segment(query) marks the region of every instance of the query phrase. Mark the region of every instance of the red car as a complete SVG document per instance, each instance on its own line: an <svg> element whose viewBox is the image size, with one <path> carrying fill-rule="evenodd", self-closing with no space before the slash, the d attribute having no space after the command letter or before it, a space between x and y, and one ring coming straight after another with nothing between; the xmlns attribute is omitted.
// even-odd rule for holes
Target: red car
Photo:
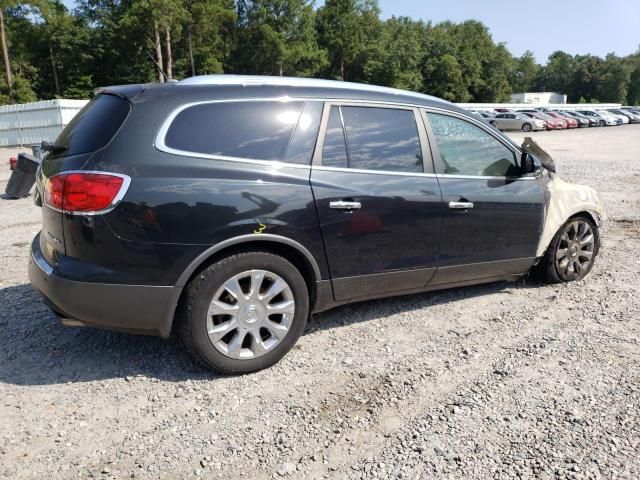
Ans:
<svg viewBox="0 0 640 480"><path fill-rule="evenodd" d="M566 122L566 128L578 128L578 124L577 120L569 118L566 117L556 112L554 112L548 111L550 112L545 112L545 114L564 121Z"/></svg>
<svg viewBox="0 0 640 480"><path fill-rule="evenodd" d="M536 111L521 111L519 112L530 117L543 120L545 123L547 131L548 130L565 129L567 124L553 117L549 116L544 113Z"/></svg>

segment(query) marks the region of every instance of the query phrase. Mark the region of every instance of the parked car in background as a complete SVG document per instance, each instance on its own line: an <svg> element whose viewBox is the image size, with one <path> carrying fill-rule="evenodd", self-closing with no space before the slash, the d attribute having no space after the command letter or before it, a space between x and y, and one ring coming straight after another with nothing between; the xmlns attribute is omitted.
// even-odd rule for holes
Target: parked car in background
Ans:
<svg viewBox="0 0 640 480"><path fill-rule="evenodd" d="M490 112L482 111L477 111L473 110L469 112L478 118L485 120L491 119L491 118L495 117L495 114Z"/></svg>
<svg viewBox="0 0 640 480"><path fill-rule="evenodd" d="M38 171L36 203L42 206L43 227L31 244L29 279L66 326L90 326L169 337L173 332L200 363L224 373L241 374L273 366L292 348L305 329L309 314L356 301L520 278L532 270L542 280L557 283L581 280L590 272L600 247L599 226L606 212L595 189L564 182L542 165L554 168L468 112L444 100L407 91L342 82L301 78L214 75L189 78L175 83L102 88L56 139Z"/></svg>
<svg viewBox="0 0 640 480"><path fill-rule="evenodd" d="M599 126L599 122L596 118L587 116L578 112L574 111L566 111L562 112L573 117L577 119L581 119L587 122L589 127L595 127Z"/></svg>
<svg viewBox="0 0 640 480"><path fill-rule="evenodd" d="M609 110L601 110L598 112L602 112L602 113L611 115L618 119L621 123L622 124L628 124L630 121L628 117L623 115L614 113Z"/></svg>
<svg viewBox="0 0 640 480"><path fill-rule="evenodd" d="M640 114L634 114L633 112L621 109L609 109L608 111L619 116L622 116L628 119L628 123L640 123Z"/></svg>
<svg viewBox="0 0 640 480"><path fill-rule="evenodd" d="M553 111L546 111L545 114L557 119L564 121L566 124L566 128L570 129L574 128L578 128L578 122L575 118L565 116L557 112Z"/></svg>
<svg viewBox="0 0 640 480"><path fill-rule="evenodd" d="M511 113L499 113L494 118L487 120L493 125L500 130L519 130L525 132L537 131L546 129L546 122L540 119L529 117L520 113L515 112Z"/></svg>
<svg viewBox="0 0 640 480"><path fill-rule="evenodd" d="M560 119L555 118L548 115L542 112L536 110L530 109L532 110L520 110L519 112L523 113L531 118L535 118L543 120L546 124L547 130L557 130L566 128L566 122Z"/></svg>
<svg viewBox="0 0 640 480"><path fill-rule="evenodd" d="M627 110L623 108L618 108L620 109L615 109L611 110L611 112L620 114L621 115L625 115L630 118L629 119L629 123L640 123L640 110L635 111L631 110Z"/></svg>
<svg viewBox="0 0 640 480"><path fill-rule="evenodd" d="M563 118L568 119L574 120L576 121L579 128L583 128L588 127L590 126L590 122L587 118L581 117L576 117L572 115L569 114L569 112L556 110L554 112L562 116Z"/></svg>
<svg viewBox="0 0 640 480"><path fill-rule="evenodd" d="M620 108L624 110L626 111L629 111L635 114L640 115L640 107L626 106Z"/></svg>
<svg viewBox="0 0 640 480"><path fill-rule="evenodd" d="M578 112L587 116L597 119L599 126L612 126L619 125L623 122L610 114L606 114L601 111L590 110L584 109L586 110L578 110Z"/></svg>

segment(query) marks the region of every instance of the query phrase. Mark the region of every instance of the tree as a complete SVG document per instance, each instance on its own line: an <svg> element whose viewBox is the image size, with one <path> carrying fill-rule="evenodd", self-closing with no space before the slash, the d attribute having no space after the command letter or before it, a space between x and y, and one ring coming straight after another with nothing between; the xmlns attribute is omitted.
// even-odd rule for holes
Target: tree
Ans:
<svg viewBox="0 0 640 480"><path fill-rule="evenodd" d="M326 52L318 48L315 27L315 14L309 0L252 0L244 3L245 9L242 13L235 52L235 71L277 75L291 75L312 76L319 72L326 64Z"/></svg>
<svg viewBox="0 0 640 480"><path fill-rule="evenodd" d="M600 90L600 98L603 102L626 103L631 74L631 68L625 63L623 59L613 54L608 54L605 58L601 68Z"/></svg>
<svg viewBox="0 0 640 480"><path fill-rule="evenodd" d="M326 0L325 5L318 10L317 26L320 46L327 50L329 59L329 68L325 75L343 80L355 80L355 60L359 53L363 52L369 43L375 40L374 33L379 24L379 8L376 0Z"/></svg>
<svg viewBox="0 0 640 480"><path fill-rule="evenodd" d="M601 73L603 69L603 62L601 58L590 55L572 57L572 80L569 86L563 90L557 89L558 92L567 94L570 102L582 98L589 102L601 98L602 90L602 82Z"/></svg>
<svg viewBox="0 0 640 480"><path fill-rule="evenodd" d="M427 26L422 22L415 22L407 17L393 17L381 24L380 33L377 37L377 41L371 42L366 50L366 57L363 67L363 81L376 84L411 90L421 90L423 80L420 68L423 54L422 39Z"/></svg>
<svg viewBox="0 0 640 480"><path fill-rule="evenodd" d="M561 93L570 94L574 80L576 68L576 62L572 56L562 51L556 51L549 56L547 64L541 68L536 83L536 89L540 91L549 91Z"/></svg>
<svg viewBox="0 0 640 480"><path fill-rule="evenodd" d="M3 54L3 58L7 87L8 85L9 98L13 98L13 79L10 61L6 34L5 30L4 9L4 5L0 3L0 40Z"/></svg>
<svg viewBox="0 0 640 480"><path fill-rule="evenodd" d="M513 92L529 92L533 90L535 82L539 72L540 68L535 59L533 52L527 50L523 55L515 60L515 66L510 76L511 88Z"/></svg>
<svg viewBox="0 0 640 480"><path fill-rule="evenodd" d="M192 0L187 2L186 8L189 14L186 26L186 37L189 71L192 76L200 73L220 73L224 72L233 43L233 38L237 17L234 0Z"/></svg>

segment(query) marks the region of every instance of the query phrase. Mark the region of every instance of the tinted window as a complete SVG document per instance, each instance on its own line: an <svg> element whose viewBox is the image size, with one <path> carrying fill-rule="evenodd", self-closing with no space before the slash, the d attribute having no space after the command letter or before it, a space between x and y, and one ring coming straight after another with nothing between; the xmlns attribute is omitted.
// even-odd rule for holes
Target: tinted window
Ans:
<svg viewBox="0 0 640 480"><path fill-rule="evenodd" d="M172 122L165 137L165 143L168 147L190 152L252 159L282 161L301 113L302 102L230 102L202 104L190 107L180 112Z"/></svg>
<svg viewBox="0 0 640 480"><path fill-rule="evenodd" d="M347 154L345 140L341 117L339 108L334 106L330 111L323 147L322 158L322 162L323 166L347 168L348 164L347 159Z"/></svg>
<svg viewBox="0 0 640 480"><path fill-rule="evenodd" d="M508 148L488 133L466 121L456 118L443 115L428 113L428 117L432 127L444 166L444 174L450 174L480 176L519 176L519 170L516 165L514 153Z"/></svg>
<svg viewBox="0 0 640 480"><path fill-rule="evenodd" d="M285 156L285 161L289 163L293 163L310 165L321 120L323 106L323 102L306 102Z"/></svg>
<svg viewBox="0 0 640 480"><path fill-rule="evenodd" d="M415 118L413 111L370 107L354 107L347 106L341 107L347 138L350 168L376 170L410 172L423 172L421 149Z"/></svg>
<svg viewBox="0 0 640 480"><path fill-rule="evenodd" d="M126 118L130 110L130 105L127 101L118 96L106 94L99 94L77 113L56 139L55 143L66 148L60 155L72 155L95 151L104 147L113 137Z"/></svg>

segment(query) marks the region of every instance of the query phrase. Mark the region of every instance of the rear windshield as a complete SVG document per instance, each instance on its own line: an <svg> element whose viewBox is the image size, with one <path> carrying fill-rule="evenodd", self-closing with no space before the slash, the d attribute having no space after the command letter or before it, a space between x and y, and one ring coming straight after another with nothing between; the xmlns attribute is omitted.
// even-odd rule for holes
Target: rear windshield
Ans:
<svg viewBox="0 0 640 480"><path fill-rule="evenodd" d="M104 147L113 137L126 118L130 110L130 106L128 102L120 97L108 94L99 94L77 113L56 139L55 144L65 148L61 155L73 155L95 151Z"/></svg>

